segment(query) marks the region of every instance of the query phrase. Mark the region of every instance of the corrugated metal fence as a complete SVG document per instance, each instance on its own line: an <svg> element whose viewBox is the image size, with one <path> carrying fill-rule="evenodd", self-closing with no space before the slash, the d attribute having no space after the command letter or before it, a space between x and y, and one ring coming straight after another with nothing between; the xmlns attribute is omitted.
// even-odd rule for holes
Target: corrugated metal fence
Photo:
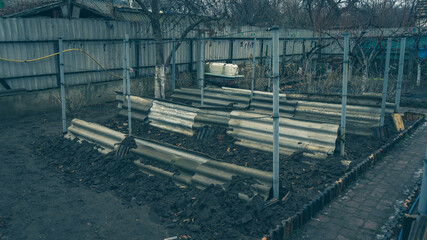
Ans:
<svg viewBox="0 0 427 240"><path fill-rule="evenodd" d="M64 49L75 48L82 49L91 55L110 71L118 75L122 73L123 46L122 42L126 33L130 37L130 61L133 72L131 77L140 77L154 74L155 56L155 47L150 24L147 20L136 22L87 19L12 18L0 18L0 58L26 60L48 55L58 51L58 38L62 36L64 43ZM271 54L271 33L265 29L245 26L237 27L225 26L209 27L199 26L205 28L213 29L214 34L209 33L205 46L205 61L219 61L224 62L228 60L238 64L243 62L252 63L253 41L257 39L256 57L261 64L268 64L267 60ZM28 63L17 63L0 61L0 90L24 88L28 91L56 88L59 84L58 56L40 61ZM299 60L302 54L307 53L320 43L326 47L321 49L321 55L342 55L342 50L333 38L321 36L311 30L297 29L282 29L280 33L280 61ZM107 74L96 64L81 52L75 51L64 54L66 85L74 85L87 84L114 80L115 77ZM177 72L195 71L197 62L198 30L190 32L178 50L176 56ZM172 49L172 38L179 39L180 35L190 23L184 18L180 24L164 22L162 27L167 30L164 34L164 58L167 59Z"/></svg>
<svg viewBox="0 0 427 240"><path fill-rule="evenodd" d="M131 66L134 70L132 77L144 76L153 74L155 62L155 48L150 24L146 22L124 22L105 20L77 19L9 18L0 18L0 57L9 59L24 60L38 58L58 51L58 38L62 36L64 43L64 49L75 48L82 49L90 54L109 70L116 74L121 75L122 69L123 50L122 39L129 33L131 52ZM232 58L235 64L246 60L251 61L253 39L257 37L257 57L269 56L271 33L252 27L224 27L216 29L216 35L210 37L206 45L206 61L224 61ZM28 91L56 88L59 84L58 56L40 61L28 63L17 63L0 61L0 90L4 90L8 86L12 89L24 88ZM89 58L80 52L75 51L64 54L66 81L67 85L87 84L115 80L113 76L107 74ZM197 30L189 33L188 38L180 47L176 55L176 60L178 71L188 71L194 70L197 59ZM281 55L285 49L288 55L302 53L301 40L295 40L295 44L288 40L285 47L285 38L290 37L297 39L314 38L314 32L307 30L288 30L282 30ZM164 37L169 40L165 44L165 60L172 50L172 39L178 37L186 26L177 26L174 30L166 33Z"/></svg>

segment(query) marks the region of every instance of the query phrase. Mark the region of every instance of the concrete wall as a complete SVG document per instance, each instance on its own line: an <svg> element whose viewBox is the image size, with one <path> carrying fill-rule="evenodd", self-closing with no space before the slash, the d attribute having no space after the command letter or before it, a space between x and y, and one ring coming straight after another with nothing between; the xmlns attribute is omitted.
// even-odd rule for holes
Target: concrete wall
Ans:
<svg viewBox="0 0 427 240"><path fill-rule="evenodd" d="M60 89L51 89L47 90L26 92L19 92L9 93L4 95L0 94L0 118L10 118L40 113L56 111L60 112ZM116 91L122 92L123 85L122 81L112 81L110 82L98 83L86 85L70 86L66 86L67 115L71 116L77 112L83 107L86 106L106 103L115 101ZM150 97L153 96L154 88L154 77L147 77L145 78L132 79L131 84L131 93L134 95ZM169 80L166 87L167 91L171 91L170 82Z"/></svg>

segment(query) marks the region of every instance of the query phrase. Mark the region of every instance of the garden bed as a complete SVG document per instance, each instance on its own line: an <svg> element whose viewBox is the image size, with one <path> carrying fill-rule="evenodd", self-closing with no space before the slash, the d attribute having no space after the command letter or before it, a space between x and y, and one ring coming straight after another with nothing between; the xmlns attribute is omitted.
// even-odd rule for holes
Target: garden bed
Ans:
<svg viewBox="0 0 427 240"><path fill-rule="evenodd" d="M343 175L350 172L383 145L396 138L397 134L396 131L388 141L379 141L372 138L348 135L347 140L347 160L352 160L349 168L341 163L341 158L335 155L324 159L310 159L299 153L288 156L280 156L280 178L284 193L290 192L286 200L267 207L261 198L256 198L251 202L246 202L238 198L237 193L247 186L249 179L235 178L224 189L218 186L211 186L204 190L199 190L192 187L177 187L171 179L145 175L133 163L136 157L131 154L122 160L117 160L113 153L103 155L94 150L92 145L88 143L81 144L61 137L44 138L37 148L40 155L44 156L50 166L63 174L67 181L77 182L97 191L112 190L126 201L151 206L153 218L161 224L167 226L169 235L195 239L259 239L271 229L282 224L281 220L293 217L321 193L335 185ZM226 128L214 128L214 134L204 140L197 139L197 132L191 137L161 130L134 120L133 131L135 136L167 143L206 154L217 160L266 171L272 171L272 154L257 151L236 145L233 138L225 134ZM117 117L100 123L115 130L127 132L126 119ZM391 125L392 121L388 119L386 124Z"/></svg>

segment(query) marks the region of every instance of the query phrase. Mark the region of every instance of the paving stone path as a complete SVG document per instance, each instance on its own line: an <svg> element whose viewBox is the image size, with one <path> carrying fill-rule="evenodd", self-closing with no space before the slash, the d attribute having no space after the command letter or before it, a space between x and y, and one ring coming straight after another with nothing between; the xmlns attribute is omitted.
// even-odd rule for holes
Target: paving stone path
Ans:
<svg viewBox="0 0 427 240"><path fill-rule="evenodd" d="M303 227L302 231L298 235L295 239L323 239L356 240L377 239L377 235L381 234L380 229L394 212L393 204L397 201L403 201L405 198L404 190L415 188L415 181L419 176L420 170L423 166L423 162L427 141L427 124L425 121L411 136L399 144L386 155L382 161L378 163L363 176L341 196Z"/></svg>

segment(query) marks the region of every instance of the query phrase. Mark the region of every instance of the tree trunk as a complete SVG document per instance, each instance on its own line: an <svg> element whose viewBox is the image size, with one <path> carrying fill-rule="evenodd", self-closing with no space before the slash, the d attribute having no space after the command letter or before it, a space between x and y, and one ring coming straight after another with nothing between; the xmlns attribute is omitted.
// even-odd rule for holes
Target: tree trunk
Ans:
<svg viewBox="0 0 427 240"><path fill-rule="evenodd" d="M164 99L165 97L165 86L166 78L165 69L165 65L161 64L162 65L156 65L155 70L155 98L160 98Z"/></svg>
<svg viewBox="0 0 427 240"><path fill-rule="evenodd" d="M165 87L166 77L165 73L164 54L164 50L162 41L162 37L159 18L156 18L151 20L153 30L153 34L156 42L155 48L156 52L156 60L155 73L154 94L155 98L160 98L164 99L165 97Z"/></svg>
<svg viewBox="0 0 427 240"><path fill-rule="evenodd" d="M361 89L363 94L367 89L368 73L368 64L366 60L364 63L364 67L362 79L362 84Z"/></svg>
<svg viewBox="0 0 427 240"><path fill-rule="evenodd" d="M155 98L165 98L165 87L166 77L165 72L164 49L164 45L162 42L163 38L162 37L161 25L160 21L161 17L160 12L160 5L159 7L160 1L158 0L151 0L152 11L152 15L150 15L150 19L153 32L154 39L156 42L155 46L156 56L156 60L154 84L154 92Z"/></svg>

